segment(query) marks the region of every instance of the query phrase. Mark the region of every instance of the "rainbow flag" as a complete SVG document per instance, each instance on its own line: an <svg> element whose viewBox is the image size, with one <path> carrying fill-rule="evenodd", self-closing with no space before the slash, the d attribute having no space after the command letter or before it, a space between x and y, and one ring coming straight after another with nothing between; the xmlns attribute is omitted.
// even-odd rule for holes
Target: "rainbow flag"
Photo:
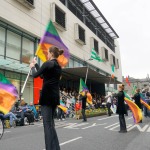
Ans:
<svg viewBox="0 0 150 150"><path fill-rule="evenodd" d="M125 96L124 101L125 99L126 104L127 103L131 110L133 114L134 121L135 123L139 123L142 119L142 112L140 108L132 101L128 94L124 92Z"/></svg>
<svg viewBox="0 0 150 150"><path fill-rule="evenodd" d="M66 114L68 110L65 105L62 101L61 99L60 101L60 105L57 106L64 111Z"/></svg>
<svg viewBox="0 0 150 150"><path fill-rule="evenodd" d="M92 104L92 96L89 91L88 88L82 79L81 77L80 80L79 93L85 92L83 91L87 90L88 91L87 96L87 103Z"/></svg>
<svg viewBox="0 0 150 150"><path fill-rule="evenodd" d="M140 101L146 108L150 110L150 107L146 101L143 95L140 93L140 97L141 97Z"/></svg>
<svg viewBox="0 0 150 150"><path fill-rule="evenodd" d="M11 109L15 102L17 97L18 97L18 93L16 87L0 73L0 111L4 113L5 114L7 114Z"/></svg>
<svg viewBox="0 0 150 150"><path fill-rule="evenodd" d="M59 65L63 67L66 66L69 61L69 57L70 57L69 51L68 49L62 41L61 38L60 38L58 33L51 20L50 20L48 24L45 32L43 37L41 39L39 44L35 55L37 55L43 62L47 61L48 57L47 59L48 50L51 46L55 46L59 48L59 49L63 49L64 51L64 53L63 54L59 56L57 60L58 60Z"/></svg>

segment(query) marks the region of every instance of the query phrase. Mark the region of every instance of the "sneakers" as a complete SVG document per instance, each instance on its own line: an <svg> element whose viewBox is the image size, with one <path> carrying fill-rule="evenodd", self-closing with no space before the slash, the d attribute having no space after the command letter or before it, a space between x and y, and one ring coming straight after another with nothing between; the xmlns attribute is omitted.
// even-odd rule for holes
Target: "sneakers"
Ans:
<svg viewBox="0 0 150 150"><path fill-rule="evenodd" d="M62 118L63 121L66 119Z"/></svg>

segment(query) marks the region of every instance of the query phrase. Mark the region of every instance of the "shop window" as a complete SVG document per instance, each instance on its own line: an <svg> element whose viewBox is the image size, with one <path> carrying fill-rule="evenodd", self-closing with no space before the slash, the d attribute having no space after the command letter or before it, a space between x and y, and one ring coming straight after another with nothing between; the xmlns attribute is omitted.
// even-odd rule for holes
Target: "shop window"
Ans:
<svg viewBox="0 0 150 150"><path fill-rule="evenodd" d="M20 61L21 47L21 36L18 35L10 31L8 31L7 34L7 38L6 53L6 57L13 59L17 61Z"/></svg>
<svg viewBox="0 0 150 150"><path fill-rule="evenodd" d="M31 59L33 59L34 55L34 42L31 41L25 38L23 38L23 42L22 53L21 61L24 63L25 63L29 64Z"/></svg>
<svg viewBox="0 0 150 150"><path fill-rule="evenodd" d="M5 29L1 27L0 28L0 58L3 57L4 57L4 53L5 41Z"/></svg>

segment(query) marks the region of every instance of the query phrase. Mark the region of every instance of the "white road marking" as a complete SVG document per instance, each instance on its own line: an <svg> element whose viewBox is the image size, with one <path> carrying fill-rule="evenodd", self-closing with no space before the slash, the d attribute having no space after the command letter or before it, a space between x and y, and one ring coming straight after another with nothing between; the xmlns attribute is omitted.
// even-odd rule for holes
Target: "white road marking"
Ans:
<svg viewBox="0 0 150 150"><path fill-rule="evenodd" d="M117 124L120 124L118 123L119 122L115 123L104 128L109 128Z"/></svg>
<svg viewBox="0 0 150 150"><path fill-rule="evenodd" d="M110 116L105 118L97 119L99 120L103 120L115 117L119 116L117 115L113 115L115 116Z"/></svg>
<svg viewBox="0 0 150 150"><path fill-rule="evenodd" d="M81 123L79 124L75 123L69 126L63 128L72 129L78 129L80 128L76 128L82 126L89 124L90 123Z"/></svg>
<svg viewBox="0 0 150 150"><path fill-rule="evenodd" d="M85 129L98 126L107 124L105 123L101 124L97 124L95 123L90 126L88 126L81 129Z"/></svg>
<svg viewBox="0 0 150 150"><path fill-rule="evenodd" d="M60 144L58 145L62 146L71 142L81 139L83 137L78 137L67 141ZM43 150L45 150L44 148Z"/></svg>
<svg viewBox="0 0 150 150"><path fill-rule="evenodd" d="M148 127L150 125L146 124L143 128L141 127L137 124L134 125L127 130L129 131L133 129L133 128L137 128L140 132L144 132Z"/></svg>
<svg viewBox="0 0 150 150"><path fill-rule="evenodd" d="M127 120L133 119L133 117L129 117L131 118L127 118Z"/></svg>
<svg viewBox="0 0 150 150"><path fill-rule="evenodd" d="M82 138L83 137L78 137L73 139L72 139L68 141L61 143L60 146L64 145L77 140Z"/></svg>

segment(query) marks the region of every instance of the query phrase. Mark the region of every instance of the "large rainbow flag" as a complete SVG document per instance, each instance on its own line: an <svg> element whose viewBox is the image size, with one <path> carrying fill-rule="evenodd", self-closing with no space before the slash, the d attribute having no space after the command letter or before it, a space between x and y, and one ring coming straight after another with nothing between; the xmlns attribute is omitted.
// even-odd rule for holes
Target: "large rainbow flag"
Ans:
<svg viewBox="0 0 150 150"><path fill-rule="evenodd" d="M80 80L79 93L85 92L83 91L87 90L88 91L87 96L87 102L90 104L92 104L92 97L88 89L88 88L82 79L81 77Z"/></svg>
<svg viewBox="0 0 150 150"><path fill-rule="evenodd" d="M0 111L4 113L5 114L7 114L11 109L15 102L17 97L18 97L18 93L16 87L12 84L11 83L11 82L4 77L5 76L0 73Z"/></svg>
<svg viewBox="0 0 150 150"><path fill-rule="evenodd" d="M140 108L133 102L128 94L124 92L125 96L124 101L125 99L126 104L127 103L131 110L133 114L134 121L135 123L139 123L142 119L142 112Z"/></svg>
<svg viewBox="0 0 150 150"><path fill-rule="evenodd" d="M69 58L70 56L68 48L67 48L59 36L59 35L56 29L51 20L50 20L48 24L45 32L43 37L41 39L39 44L35 55L37 55L44 63L47 59L48 50L51 46L55 46L59 48L59 49L63 49L64 51L64 53L57 58L58 62L62 67L66 66L69 61Z"/></svg>

